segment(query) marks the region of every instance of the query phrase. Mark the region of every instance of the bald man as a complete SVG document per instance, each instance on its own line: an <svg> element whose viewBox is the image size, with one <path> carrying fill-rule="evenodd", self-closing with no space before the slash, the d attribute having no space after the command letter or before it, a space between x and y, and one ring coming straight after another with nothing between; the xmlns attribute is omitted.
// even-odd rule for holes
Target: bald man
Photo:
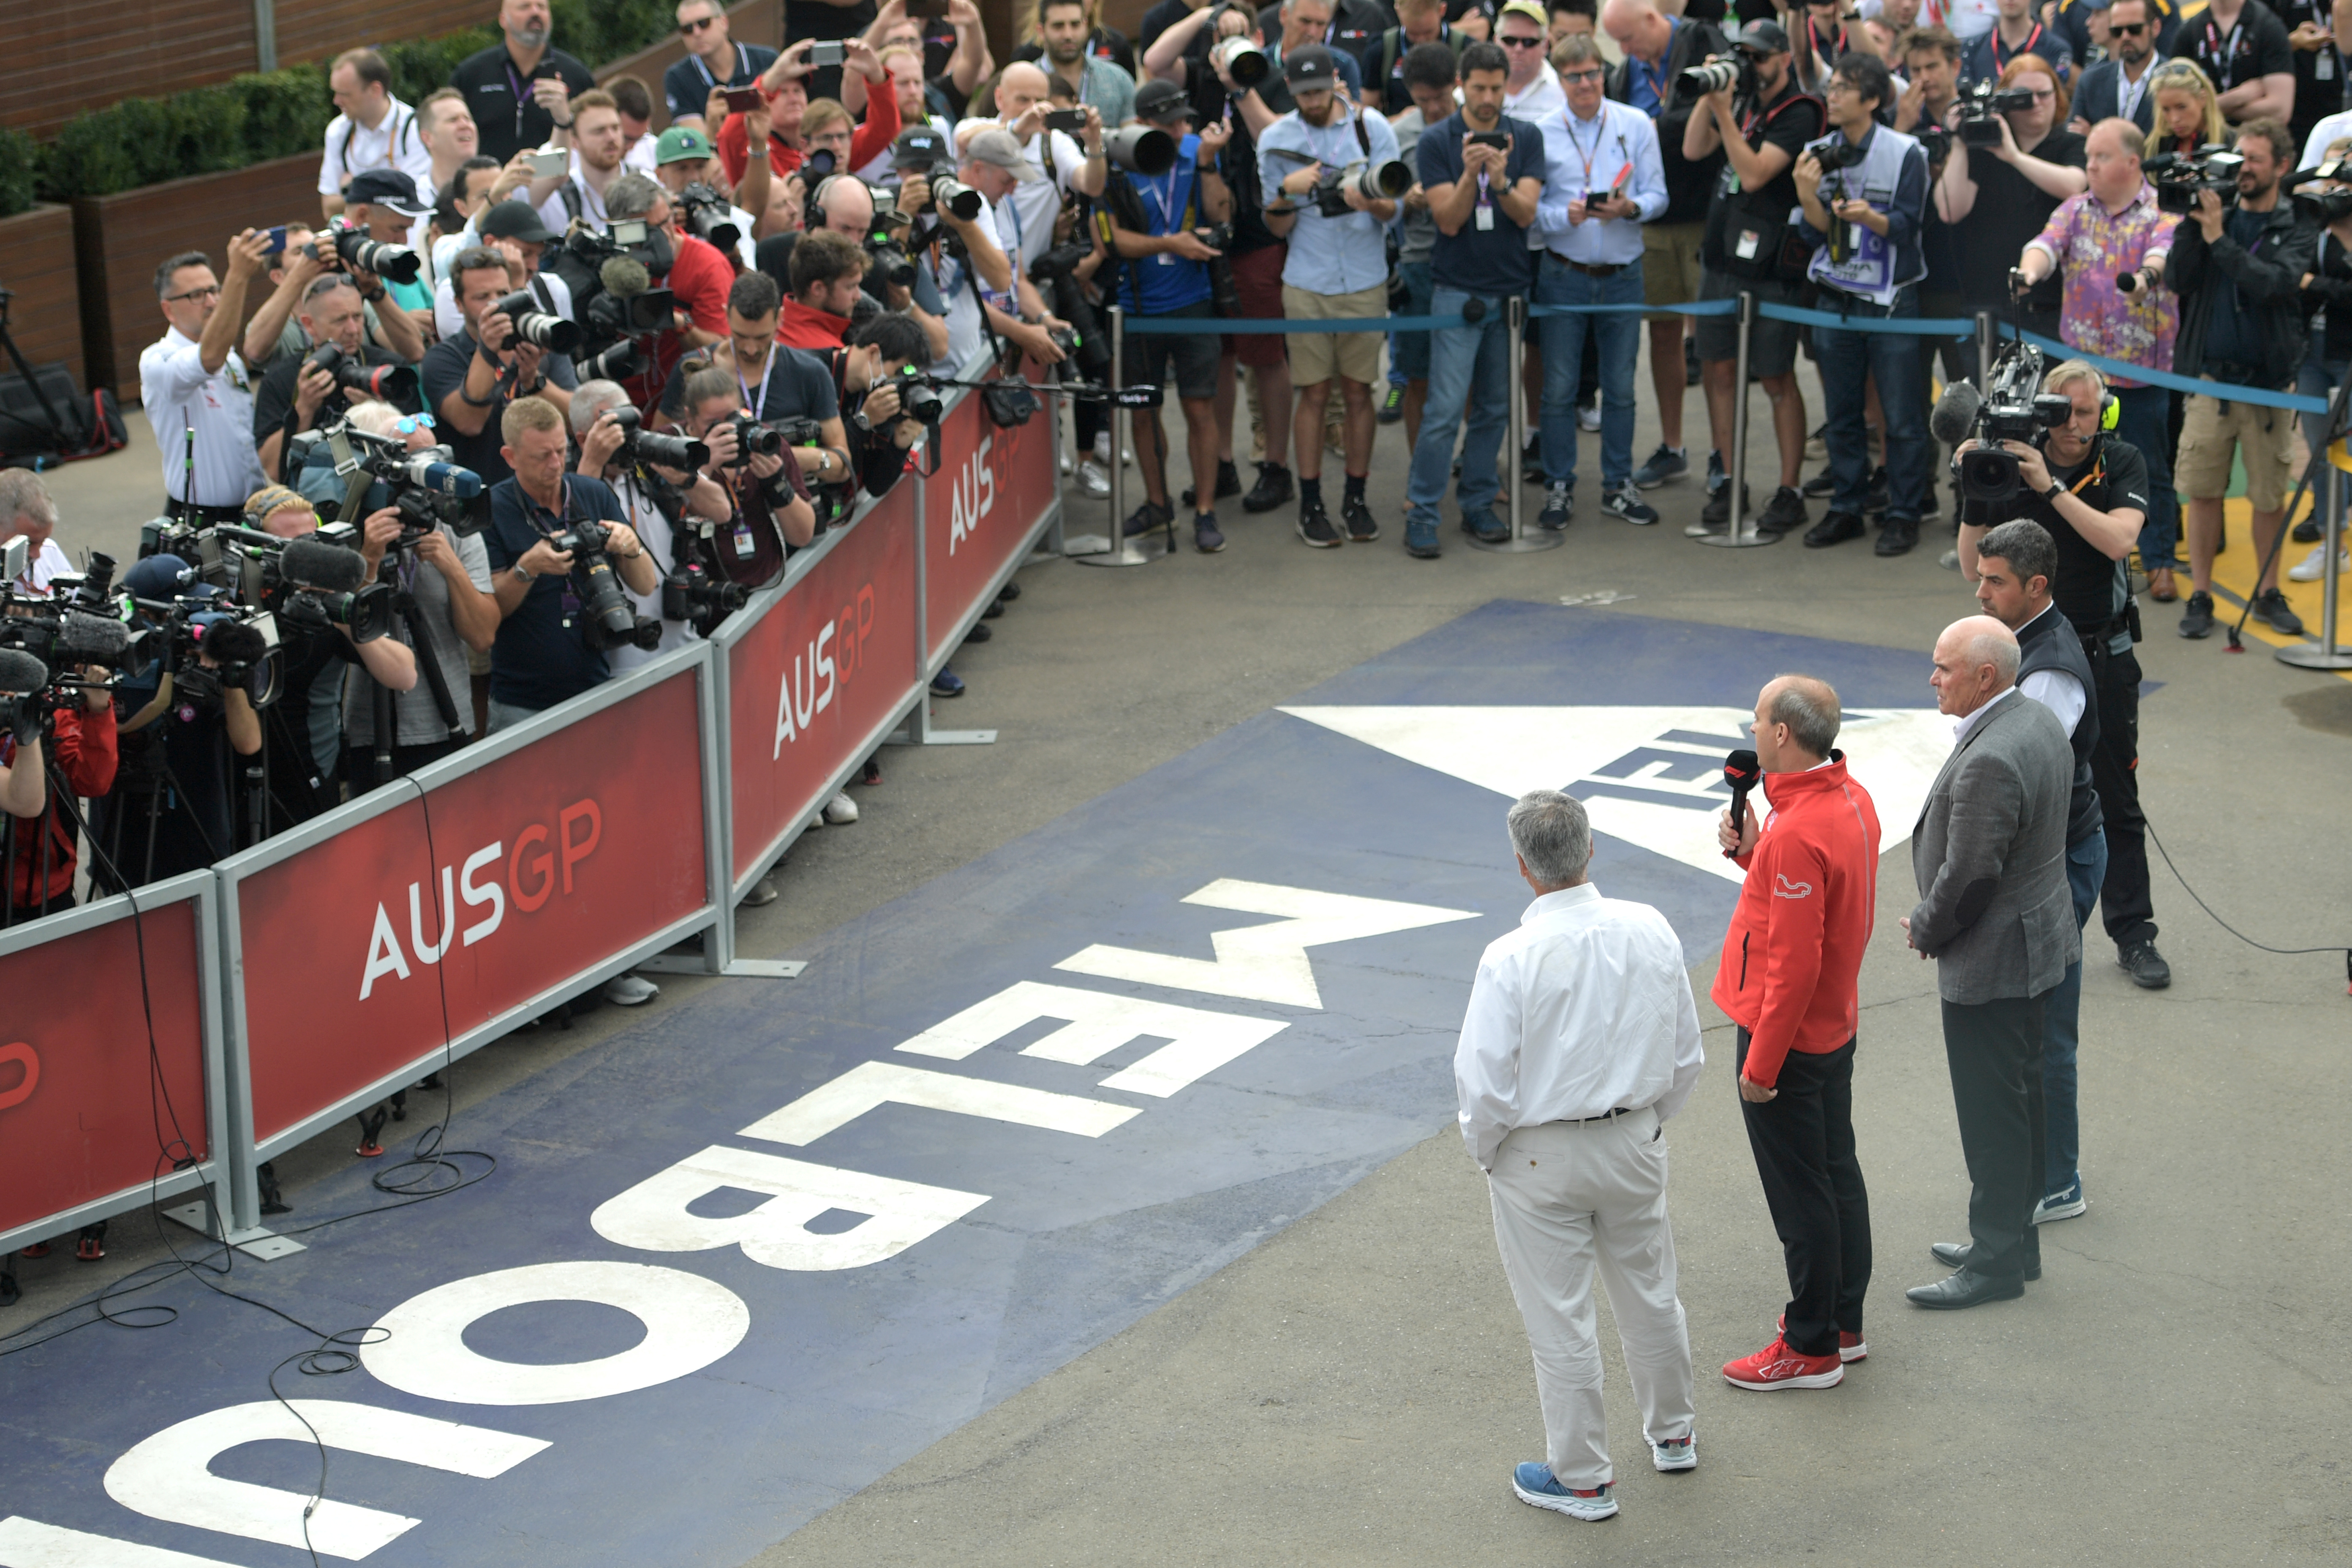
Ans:
<svg viewBox="0 0 2352 1568"><path fill-rule="evenodd" d="M2041 1058L2045 1003L2081 952L2064 862L2074 758L2066 730L2050 710L2017 690L2020 648L2013 633L1990 616L1955 621L1937 640L1930 680L1942 712L1955 719L1956 746L1935 782L1912 833L1912 855L1920 900L1902 926L1912 949L1937 962L1948 1064L1970 1184L1969 1243L1935 1243L1931 1254L1954 1273L1906 1293L1918 1307L1949 1310L2017 1297L2042 1271L2032 1211L2042 1194L2045 1134Z"/></svg>
<svg viewBox="0 0 2352 1568"><path fill-rule="evenodd" d="M1867 1355L1861 1316L1872 1263L1867 1192L1857 1160L1852 1116L1852 1079L1857 1036L1859 969L1874 920L1880 831L1874 803L1834 746L1843 720L1839 699L1826 681L1782 674L1761 689L1750 724L1769 814L1760 822L1751 803L1738 824L1725 811L1718 825L1721 847L1747 875L1727 938L1711 997L1737 1024L1736 1074L1744 1121L1784 1257L1790 1291L1776 1338L1761 1351L1724 1365L1727 1382L1754 1391L1830 1387L1842 1381L1843 1366Z"/></svg>

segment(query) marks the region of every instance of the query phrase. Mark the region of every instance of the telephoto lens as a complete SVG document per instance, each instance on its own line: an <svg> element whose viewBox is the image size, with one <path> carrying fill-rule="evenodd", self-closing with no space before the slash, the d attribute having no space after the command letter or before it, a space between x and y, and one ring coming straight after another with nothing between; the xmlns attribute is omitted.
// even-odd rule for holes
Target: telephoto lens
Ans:
<svg viewBox="0 0 2352 1568"><path fill-rule="evenodd" d="M536 297L526 289L503 297L491 307L491 312L508 315L513 324L515 339L554 352L567 353L578 347L583 334L578 324L542 310Z"/></svg>
<svg viewBox="0 0 2352 1568"><path fill-rule="evenodd" d="M981 193L957 180L952 173L943 170L935 170L928 176L933 206L950 214L960 221L970 222L978 218L983 205Z"/></svg>
<svg viewBox="0 0 2352 1568"><path fill-rule="evenodd" d="M1110 161L1124 171L1153 178L1173 168L1179 152L1175 140L1166 132L1150 125L1132 124L1104 137L1105 151Z"/></svg>
<svg viewBox="0 0 2352 1568"><path fill-rule="evenodd" d="M410 247L375 242L360 230L338 226L331 231L337 253L346 265L386 279L405 284L417 281L423 260Z"/></svg>
<svg viewBox="0 0 2352 1568"><path fill-rule="evenodd" d="M1263 51L1245 36L1237 34L1218 42L1211 51L1211 60L1238 89L1246 91L1256 87L1267 79L1271 71L1271 62Z"/></svg>
<svg viewBox="0 0 2352 1568"><path fill-rule="evenodd" d="M1677 78L1677 83L1688 95L1703 97L1733 87L1738 79L1739 68L1737 62L1718 59L1684 69Z"/></svg>
<svg viewBox="0 0 2352 1568"><path fill-rule="evenodd" d="M368 365L331 342L313 348L305 364L327 371L340 387L354 389L385 401L406 405L415 398L418 382L415 369L405 365Z"/></svg>

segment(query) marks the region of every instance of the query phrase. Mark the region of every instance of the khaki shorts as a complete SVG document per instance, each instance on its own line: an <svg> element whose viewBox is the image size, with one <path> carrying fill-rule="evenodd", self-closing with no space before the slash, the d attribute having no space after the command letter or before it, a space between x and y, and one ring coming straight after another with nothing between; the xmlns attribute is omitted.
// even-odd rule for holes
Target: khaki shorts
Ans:
<svg viewBox="0 0 2352 1568"><path fill-rule="evenodd" d="M2212 500L2225 496L2231 480L2233 452L2242 452L2248 501L2256 511L2274 511L2282 508L2294 479L2293 449L2294 416L2290 411L2240 402L2224 404L2210 395L2192 394L2188 396L2174 466L2176 486L2193 500Z"/></svg>
<svg viewBox="0 0 2352 1568"><path fill-rule="evenodd" d="M1685 224L1652 224L1643 226L1643 268L1645 300L1656 303L1681 303L1697 300L1701 296L1702 265L1700 253L1706 226L1703 221ZM1680 319L1672 312L1652 312L1646 319L1653 321Z"/></svg>
<svg viewBox="0 0 2352 1568"><path fill-rule="evenodd" d="M1360 333L1320 333L1287 335L1286 340L1294 386L1310 386L1330 381L1336 375L1369 385L1380 378L1383 334L1378 331ZM1282 289L1283 312L1287 319L1305 321L1383 318L1388 314L1386 282L1351 293L1337 295L1316 294L1286 283Z"/></svg>

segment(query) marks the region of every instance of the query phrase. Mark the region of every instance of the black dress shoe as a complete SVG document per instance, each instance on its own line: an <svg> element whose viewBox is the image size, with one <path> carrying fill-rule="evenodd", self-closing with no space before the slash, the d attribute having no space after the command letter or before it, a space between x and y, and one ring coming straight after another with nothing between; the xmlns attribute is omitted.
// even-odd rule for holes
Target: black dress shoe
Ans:
<svg viewBox="0 0 2352 1568"><path fill-rule="evenodd" d="M1939 1243L1931 1244L1931 1255L1939 1263L1956 1269L1967 1269L1972 1251L1972 1243ZM2042 1272L2041 1264L2037 1258L2023 1266L2022 1278L2027 1282L2039 1281Z"/></svg>
<svg viewBox="0 0 2352 1568"><path fill-rule="evenodd" d="M1917 544L1918 524L1916 520L1900 516L1890 516L1885 519L1874 547L1874 554L1883 558L1895 557L1906 553Z"/></svg>
<svg viewBox="0 0 2352 1568"><path fill-rule="evenodd" d="M1824 548L1864 537L1867 531L1864 518L1858 513L1844 511L1832 511L1804 534L1802 542L1806 548Z"/></svg>
<svg viewBox="0 0 2352 1568"><path fill-rule="evenodd" d="M1995 1300L2015 1299L2023 1295L2023 1281L2016 1277L1995 1278L1978 1274L1964 1268L1940 1281L1909 1289L1905 1294L1913 1304L1928 1310L1960 1310Z"/></svg>
<svg viewBox="0 0 2352 1568"><path fill-rule="evenodd" d="M2152 941L2145 940L2119 945L2116 963L2126 971L2135 984L2146 989L2161 989L2169 985L2171 977L2168 965L2158 952Z"/></svg>

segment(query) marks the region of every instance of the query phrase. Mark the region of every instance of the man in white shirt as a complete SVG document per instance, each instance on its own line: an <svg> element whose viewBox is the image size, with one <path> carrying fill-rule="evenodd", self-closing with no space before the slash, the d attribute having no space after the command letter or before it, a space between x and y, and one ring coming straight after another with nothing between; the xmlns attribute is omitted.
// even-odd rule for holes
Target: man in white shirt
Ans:
<svg viewBox="0 0 2352 1568"><path fill-rule="evenodd" d="M1704 1066L1698 1026L1680 942L1662 914L1646 905L1603 898L1589 880L1591 826L1582 805L1559 791L1537 790L1515 802L1507 820L1521 876L1538 894L1517 930L1491 943L1481 959L1454 1059L1461 1129L1471 1153L1488 1176L1498 1247L1532 1344L1549 1460L1517 1465L1512 1485L1521 1501L1587 1521L1615 1515L1591 1293L1596 1265L1605 1284L1656 1469L1695 1468L1693 1373L1666 1202L1667 1155L1662 1124L1682 1107Z"/></svg>
<svg viewBox="0 0 2352 1568"><path fill-rule="evenodd" d="M0 547L20 537L26 541L28 554L26 572L7 585L22 595L46 595L54 576L73 572L69 559L52 537L58 518L55 503L39 477L29 468L0 468Z"/></svg>
<svg viewBox="0 0 2352 1568"><path fill-rule="evenodd" d="M1067 194L1100 196L1107 175L1102 140L1104 128L1099 113L1090 106L1082 110L1088 123L1077 139L1064 132L1045 130L1045 115L1053 110L1045 71L1034 64L1017 63L1005 68L995 89L998 120L966 120L958 128L959 140L967 152L979 131L993 127L1005 131L1018 146L1037 177L1023 179L1005 200L997 204L1010 226L1003 237L1008 250L1017 249L1023 268L1054 246L1054 231Z"/></svg>
<svg viewBox="0 0 2352 1568"><path fill-rule="evenodd" d="M373 168L397 169L422 184L430 179L433 159L418 127L415 112L392 96L390 70L383 57L372 49L358 47L335 58L328 79L339 113L327 126L319 184L323 216L331 219L344 211L343 189L352 174Z"/></svg>
<svg viewBox="0 0 2352 1568"><path fill-rule="evenodd" d="M532 180L525 197L537 208L546 227L560 235L568 229L572 216L583 216L599 231L610 226L605 205L605 194L624 174L626 140L617 105L610 94L599 89L577 95L566 106L570 119L558 121L549 150L574 152L569 172Z"/></svg>
<svg viewBox="0 0 2352 1568"><path fill-rule="evenodd" d="M266 483L252 442L254 379L235 349L248 282L265 268L264 236L249 227L229 240L227 280L217 281L205 254L187 251L169 258L157 268L155 284L168 331L139 359L141 399L159 451L167 511L179 515L192 509L205 520L242 522L244 500Z"/></svg>
<svg viewBox="0 0 2352 1568"><path fill-rule="evenodd" d="M1503 112L1510 117L1534 123L1566 110L1567 98L1557 74L1545 57L1549 49L1549 18L1541 0L1508 0L1497 19L1496 42L1504 49L1509 63Z"/></svg>

